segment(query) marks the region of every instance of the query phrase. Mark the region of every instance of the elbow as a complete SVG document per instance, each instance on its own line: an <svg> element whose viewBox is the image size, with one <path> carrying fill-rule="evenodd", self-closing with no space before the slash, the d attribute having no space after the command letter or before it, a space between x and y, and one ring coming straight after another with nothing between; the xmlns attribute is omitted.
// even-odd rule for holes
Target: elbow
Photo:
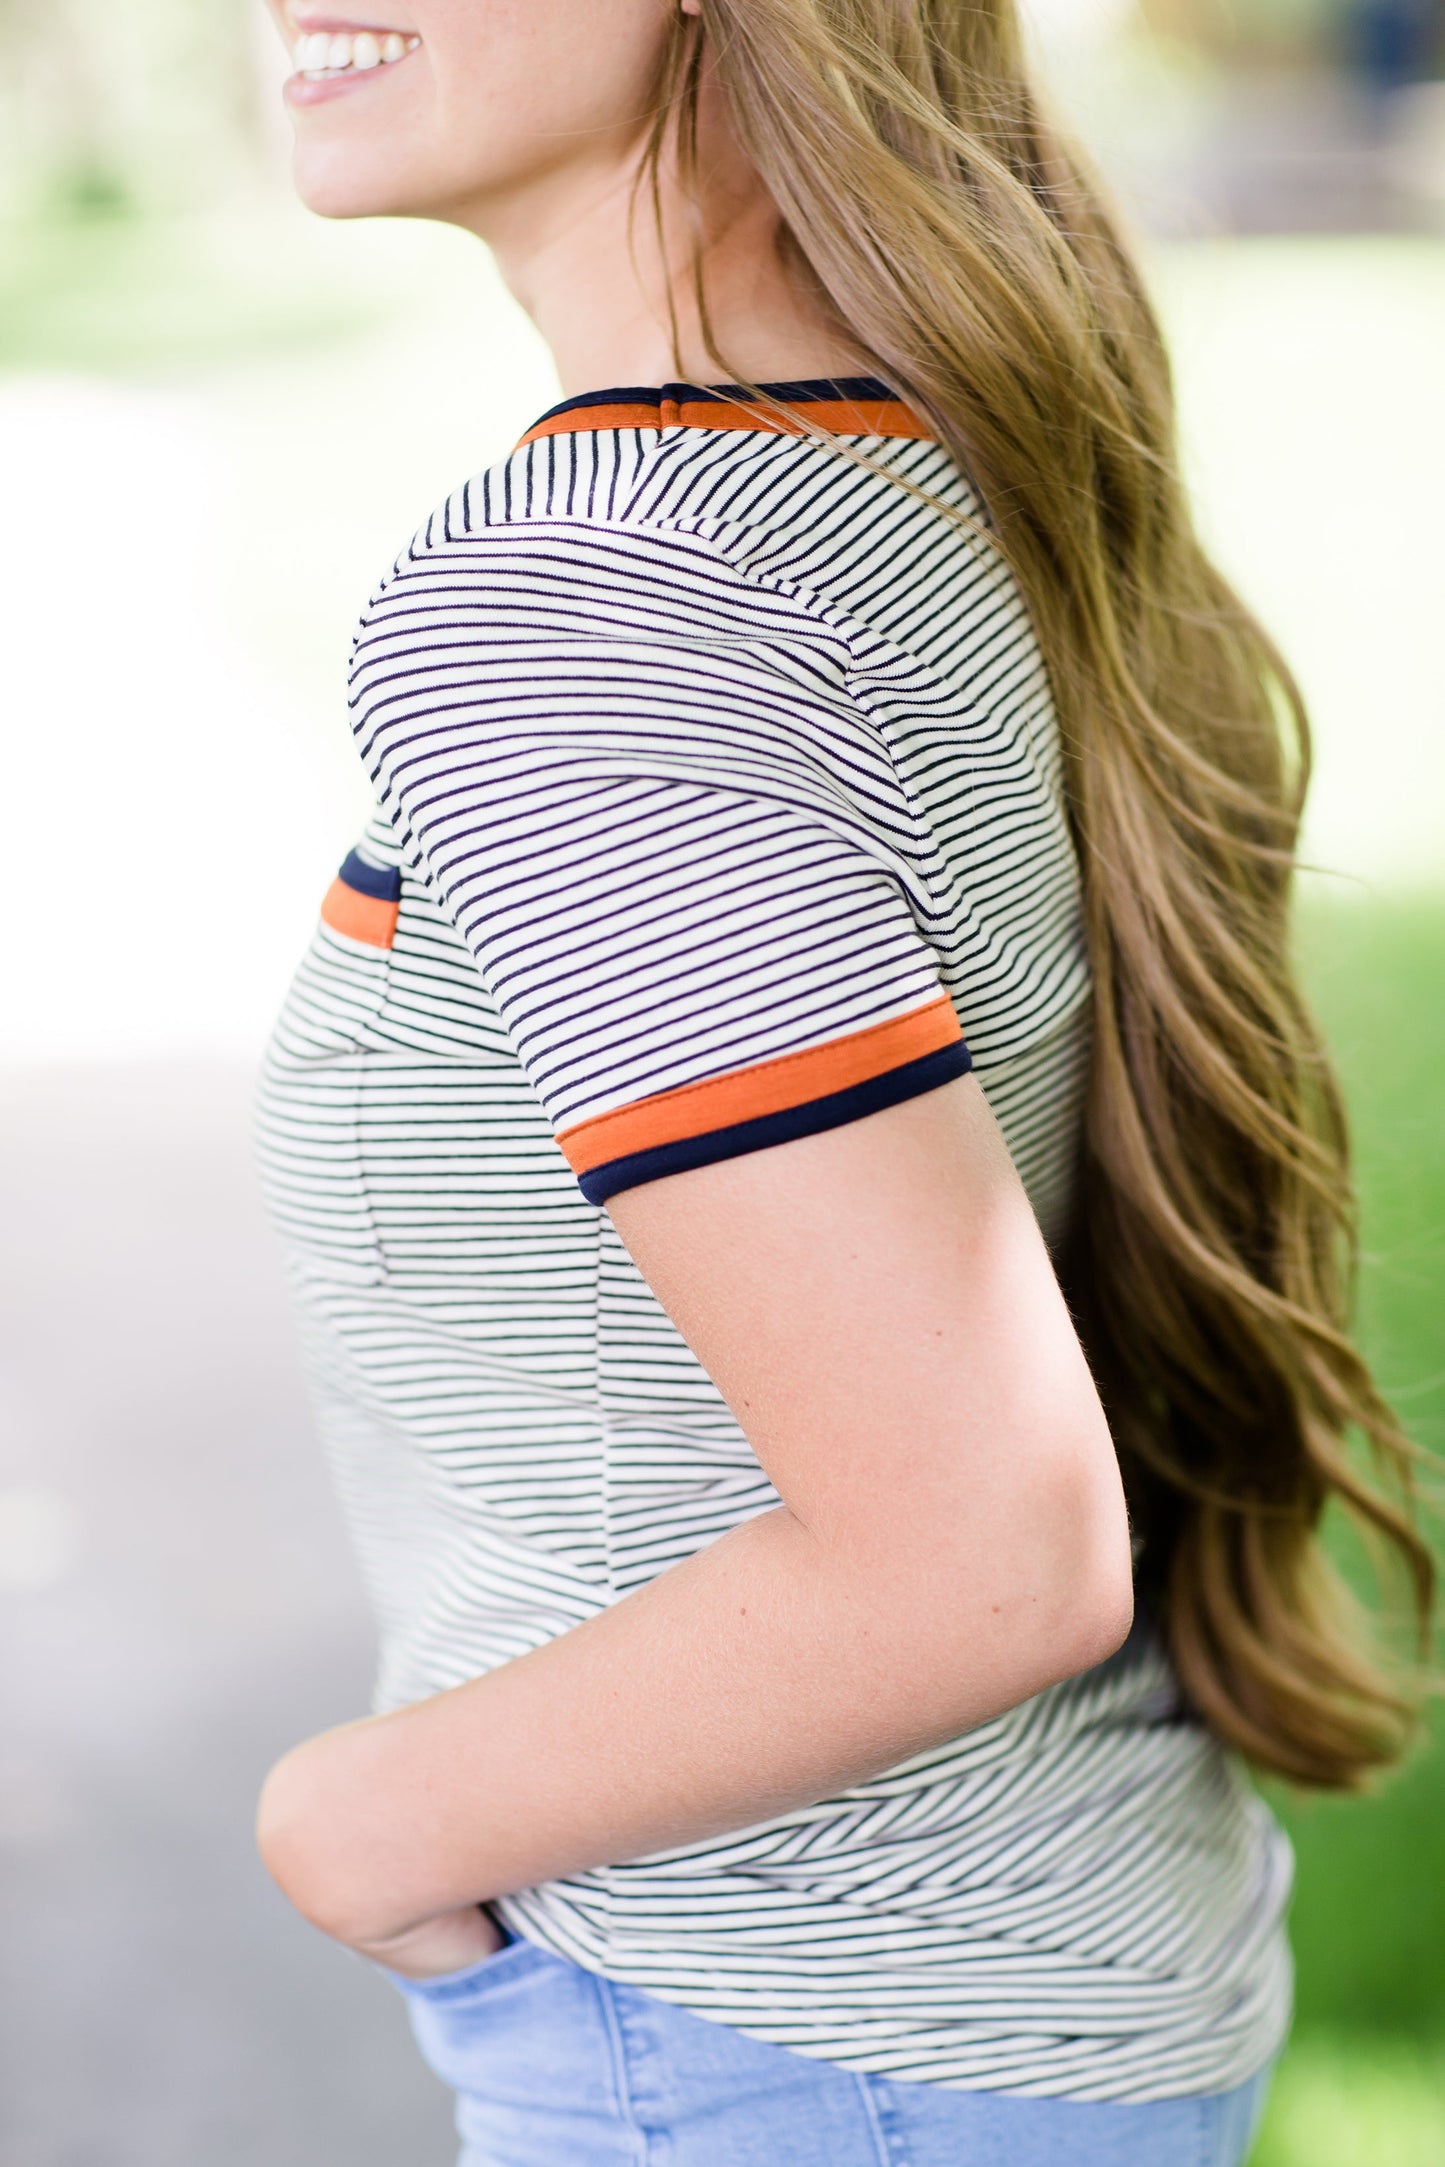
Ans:
<svg viewBox="0 0 1445 2167"><path fill-rule="evenodd" d="M1133 1625L1133 1577L1107 1560L1080 1557L1058 1561L1050 1574L1039 1579L1021 1614L1016 1613L1012 1647L1001 1667L1012 1674L1013 1683L1007 1697L1011 1706L1106 1662L1125 1642Z"/></svg>
<svg viewBox="0 0 1445 2167"><path fill-rule="evenodd" d="M256 1810L255 1837L257 1851L272 1880L293 1906L315 1922L311 1900L317 1877L311 1823L305 1804L306 1787L299 1749L283 1757L271 1769L262 1786Z"/></svg>
<svg viewBox="0 0 1445 2167"><path fill-rule="evenodd" d="M987 1666L994 1680L1000 1706L1012 1706L1110 1659L1130 1635L1134 1612L1133 1564L1126 1506L1112 1445L1105 1432L1102 1451L1096 1435L1083 1450L1072 1442L1041 1467L1036 1461L1026 1489L1016 1491L983 1562L976 1555L971 1584L987 1605L984 1617L973 1607L974 1628L983 1623Z"/></svg>
<svg viewBox="0 0 1445 2167"><path fill-rule="evenodd" d="M1039 1659L1048 1683L1056 1683L1100 1664L1119 1650L1131 1631L1134 1614L1133 1563L1127 1512L1111 1443L1105 1455L1093 1455L1064 1482L1055 1503L1054 1532L1041 1575Z"/></svg>
<svg viewBox="0 0 1445 2167"><path fill-rule="evenodd" d="M269 1772L258 1799L255 1832L257 1850L270 1877L290 1903L311 1924L338 1941L350 1943L364 1923L354 1918L340 1869L342 1860L334 1826L327 1836L327 1807L307 1745L287 1753Z"/></svg>
<svg viewBox="0 0 1445 2167"><path fill-rule="evenodd" d="M873 1616L887 1619L890 1629L879 1636L902 1735L898 1757L955 1737L1110 1659L1130 1636L1134 1616L1133 1564L1126 1504L1114 1450L1100 1414L1061 1439L1057 1434L1021 1468L1016 1461L985 1512L968 1492L905 1531L888 1523L886 1563L879 1550L880 1531L873 1525L862 1548L871 1576ZM889 1600L879 1606L875 1590L886 1577Z"/></svg>
<svg viewBox="0 0 1445 2167"><path fill-rule="evenodd" d="M1122 1560L1116 1557L1081 1574L1078 1591L1070 1603L1067 1628L1060 1633L1052 1667L1060 1680L1092 1668L1115 1654L1129 1636L1134 1620L1134 1589L1126 1526Z"/></svg>
<svg viewBox="0 0 1445 2167"><path fill-rule="evenodd" d="M906 1722L905 1753L952 1738L1111 1658L1129 1637L1134 1617L1133 1565L1126 1508L1111 1441L1104 1451L1062 1452L1046 1472L1036 1464L1026 1488L1017 1488L983 1537L975 1515L957 1514L962 1543L947 1539L936 1549L900 1547L894 1569L901 1572L896 1615L907 1627L897 1644L905 1658L904 1676L894 1675L898 1708Z"/></svg>
<svg viewBox="0 0 1445 2167"><path fill-rule="evenodd" d="M426 1915L429 1906L417 1886L417 1869L427 1864L406 1835L407 1819L384 1780L384 1761L377 1749L392 1735L376 1720L361 1720L307 1740L283 1756L267 1774L258 1800L255 1835L260 1858L282 1894L311 1925L340 1943L364 1950L387 1942Z"/></svg>

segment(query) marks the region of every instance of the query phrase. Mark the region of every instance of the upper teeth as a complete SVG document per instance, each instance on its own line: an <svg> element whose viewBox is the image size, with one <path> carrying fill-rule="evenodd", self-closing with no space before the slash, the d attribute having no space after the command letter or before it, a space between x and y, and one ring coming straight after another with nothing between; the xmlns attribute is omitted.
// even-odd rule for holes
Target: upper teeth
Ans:
<svg viewBox="0 0 1445 2167"><path fill-rule="evenodd" d="M293 51L293 65L299 73L335 72L348 69L367 70L399 60L420 43L420 38L396 32L361 31L356 33L336 33L320 32L301 36Z"/></svg>

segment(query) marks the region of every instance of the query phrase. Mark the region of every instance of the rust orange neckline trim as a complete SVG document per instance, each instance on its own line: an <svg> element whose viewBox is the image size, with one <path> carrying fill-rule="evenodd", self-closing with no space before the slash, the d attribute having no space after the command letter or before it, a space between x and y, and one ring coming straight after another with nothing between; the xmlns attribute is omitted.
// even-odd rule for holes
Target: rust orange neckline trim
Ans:
<svg viewBox="0 0 1445 2167"><path fill-rule="evenodd" d="M743 387L672 384L659 387L632 387L580 395L549 410L519 439L519 448L545 437L602 430L687 428L800 435L809 433L804 420L763 410ZM933 440L934 429L876 378L846 378L765 384L757 390L784 404L806 409L808 421L828 433Z"/></svg>

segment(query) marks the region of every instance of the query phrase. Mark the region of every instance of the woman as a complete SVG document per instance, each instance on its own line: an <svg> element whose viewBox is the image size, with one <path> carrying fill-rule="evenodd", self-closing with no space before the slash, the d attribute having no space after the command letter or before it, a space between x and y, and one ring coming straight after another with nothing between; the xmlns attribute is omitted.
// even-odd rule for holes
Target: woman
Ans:
<svg viewBox="0 0 1445 2167"><path fill-rule="evenodd" d="M332 888L268 1061L262 1135L325 1436L384 1629L376 1714L301 1745L271 1772L260 1807L263 1856L302 1913L397 1981L430 2061L455 2088L467 2167L603 2163L1238 2162L1288 2022L1287 1847L1240 1765L1344 1787L1400 1750L1409 1709L1345 1633L1315 1538L1325 1502L1345 1498L1429 1581L1407 1517L1361 1484L1342 1451L1350 1424L1403 1476L1406 1450L1343 1332L1344 1145L1332 1084L1289 974L1286 901L1305 762L1279 738L1298 705L1284 665L1199 551L1181 495L1158 331L1093 185L1038 114L1006 0L409 0L368 26L281 4L302 197L321 214L443 217L480 235L555 353L564 400L431 518L372 597L354 647L353 722L378 812Z"/></svg>

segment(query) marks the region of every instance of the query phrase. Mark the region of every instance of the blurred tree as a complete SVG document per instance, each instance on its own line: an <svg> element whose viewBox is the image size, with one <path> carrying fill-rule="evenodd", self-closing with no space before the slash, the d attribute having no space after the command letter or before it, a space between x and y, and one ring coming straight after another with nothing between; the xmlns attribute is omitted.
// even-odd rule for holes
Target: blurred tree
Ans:
<svg viewBox="0 0 1445 2167"><path fill-rule="evenodd" d="M1283 62L1341 64L1370 84L1386 90L1424 79L1445 63L1445 0L1139 0L1140 15L1155 36L1246 66Z"/></svg>
<svg viewBox="0 0 1445 2167"><path fill-rule="evenodd" d="M1329 47L1343 0L1140 0L1141 12L1150 29L1159 35L1213 55L1254 60L1301 59Z"/></svg>
<svg viewBox="0 0 1445 2167"><path fill-rule="evenodd" d="M200 208L256 183L260 140L255 0L48 0L43 8L0 0L0 207L10 212L52 208L93 213L127 208Z"/></svg>

